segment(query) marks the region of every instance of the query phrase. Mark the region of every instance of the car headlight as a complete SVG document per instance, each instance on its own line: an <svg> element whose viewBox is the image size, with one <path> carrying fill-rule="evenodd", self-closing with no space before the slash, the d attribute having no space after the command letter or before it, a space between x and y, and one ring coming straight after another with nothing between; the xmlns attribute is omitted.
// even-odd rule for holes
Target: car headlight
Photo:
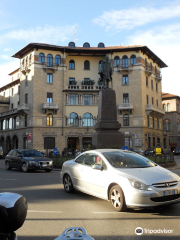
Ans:
<svg viewBox="0 0 180 240"><path fill-rule="evenodd" d="M149 186L142 183L138 181L132 179L128 179L132 187L134 187L136 189L148 191L153 191L153 189L149 187Z"/></svg>
<svg viewBox="0 0 180 240"><path fill-rule="evenodd" d="M52 159L50 162L49 160L49 165L52 165L53 163Z"/></svg>

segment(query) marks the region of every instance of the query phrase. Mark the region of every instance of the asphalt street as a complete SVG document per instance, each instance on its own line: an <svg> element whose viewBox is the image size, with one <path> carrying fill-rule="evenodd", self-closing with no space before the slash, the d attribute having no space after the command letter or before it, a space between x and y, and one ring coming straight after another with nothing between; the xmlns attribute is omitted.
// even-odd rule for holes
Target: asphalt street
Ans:
<svg viewBox="0 0 180 240"><path fill-rule="evenodd" d="M63 230L69 227L82 227L86 229L89 235L90 235L96 240L117 240L121 239L130 240L142 238L143 240L156 239L180 239L180 204L173 205L162 209L133 210L129 208L127 212L117 213L112 209L109 202L89 195L78 192L71 194L65 193L62 183L60 183L60 171L56 170L49 173L42 171L24 173L19 170L12 169L10 172L5 169L4 160L0 160L0 192L12 192L24 195L28 202L28 211L26 220L24 224L20 229L16 231L19 240L53 240L63 232ZM144 231L141 236L135 235L135 229L140 226ZM159 229L164 231L163 233L150 233L150 230L159 230ZM180 176L180 169L171 170ZM172 230L171 233L164 232L166 230ZM180 162L179 157L175 158Z"/></svg>

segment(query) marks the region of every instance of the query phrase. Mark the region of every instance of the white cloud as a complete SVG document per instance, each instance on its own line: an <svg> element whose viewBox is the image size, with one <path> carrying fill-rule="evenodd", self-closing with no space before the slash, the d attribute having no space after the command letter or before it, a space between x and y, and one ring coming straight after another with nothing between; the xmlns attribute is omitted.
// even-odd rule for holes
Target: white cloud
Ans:
<svg viewBox="0 0 180 240"><path fill-rule="evenodd" d="M0 87L1 87L11 82L11 78L8 74L12 72L18 68L19 68L20 64L19 60L16 59L16 60L10 62L6 64L1 64L0 67L1 76L0 77Z"/></svg>
<svg viewBox="0 0 180 240"><path fill-rule="evenodd" d="M180 35L180 24L176 24L178 25L170 25L163 28L155 28L151 30L145 32L143 31L139 31L134 35L128 38L128 43L127 41L126 45L136 45L138 44L145 45L149 48L164 62L168 65L168 67L162 69L162 91L164 92L168 92L174 94L176 94L180 96L180 90L179 85L180 87L180 81L178 75L179 64L180 42L179 43Z"/></svg>
<svg viewBox="0 0 180 240"><path fill-rule="evenodd" d="M30 42L46 43L55 44L61 41L62 42L66 40L71 36L76 25L69 26L69 25L61 27L61 26L56 27L47 25L44 26L46 27L40 27L32 28L24 30L23 29L19 30L14 30L9 32L5 34L0 36L0 43L4 43L7 39L22 40L24 40L29 43Z"/></svg>
<svg viewBox="0 0 180 240"><path fill-rule="evenodd" d="M9 60L12 58L8 55L0 55L0 59Z"/></svg>
<svg viewBox="0 0 180 240"><path fill-rule="evenodd" d="M168 19L178 17L180 16L180 4L178 5L173 3L173 4L159 9L155 8L147 8L143 7L139 8L134 8L123 10L113 10L104 12L101 16L98 17L93 19L93 22L98 25L105 28L106 31L110 30L113 31L113 30L118 32L119 31L126 29L132 29L136 27L145 25L148 23L154 22L160 20Z"/></svg>

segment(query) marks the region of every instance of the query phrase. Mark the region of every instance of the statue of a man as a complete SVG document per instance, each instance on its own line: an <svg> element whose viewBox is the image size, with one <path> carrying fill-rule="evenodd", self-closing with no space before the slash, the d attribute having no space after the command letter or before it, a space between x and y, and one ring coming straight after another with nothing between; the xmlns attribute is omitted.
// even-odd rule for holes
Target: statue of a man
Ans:
<svg viewBox="0 0 180 240"><path fill-rule="evenodd" d="M106 55L105 60L101 62L101 65L99 73L100 75L100 81L104 82L103 83L103 86L106 88L110 87L109 86L109 81L112 81L112 64L110 60L109 62L109 58L108 55Z"/></svg>

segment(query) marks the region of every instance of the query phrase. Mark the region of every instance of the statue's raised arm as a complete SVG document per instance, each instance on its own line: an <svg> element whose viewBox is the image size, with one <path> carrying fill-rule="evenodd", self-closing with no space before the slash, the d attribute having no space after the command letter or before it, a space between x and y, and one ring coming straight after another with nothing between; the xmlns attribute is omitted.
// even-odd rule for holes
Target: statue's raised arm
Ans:
<svg viewBox="0 0 180 240"><path fill-rule="evenodd" d="M99 73L100 75L100 81L104 82L103 83L104 88L108 88L109 86L109 81L112 81L112 64L110 60L109 61L109 57L110 56L106 55L105 60L101 62L101 65Z"/></svg>

